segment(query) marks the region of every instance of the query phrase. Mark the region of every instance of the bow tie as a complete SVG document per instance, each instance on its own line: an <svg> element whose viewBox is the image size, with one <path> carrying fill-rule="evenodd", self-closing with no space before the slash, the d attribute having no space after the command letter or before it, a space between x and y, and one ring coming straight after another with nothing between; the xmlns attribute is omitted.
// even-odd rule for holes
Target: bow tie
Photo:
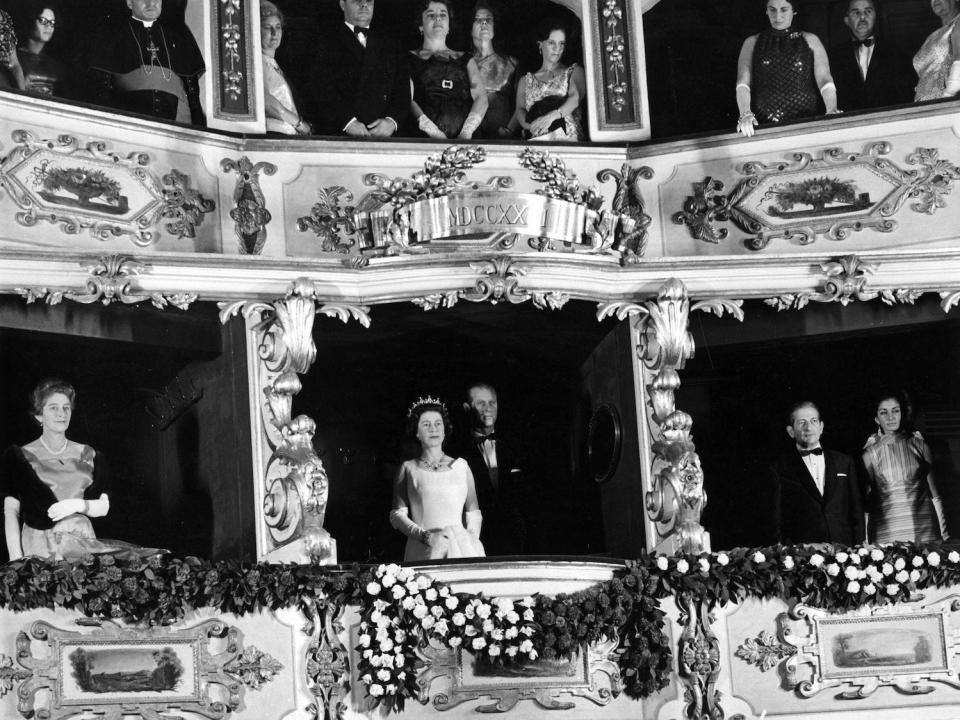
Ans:
<svg viewBox="0 0 960 720"><path fill-rule="evenodd" d="M481 444L488 440L492 441L496 441L496 434L497 433L493 432L486 435L476 435L475 439L478 444Z"/></svg>
<svg viewBox="0 0 960 720"><path fill-rule="evenodd" d="M354 34L358 36L365 36L369 34L369 28L356 25L353 28Z"/></svg>
<svg viewBox="0 0 960 720"><path fill-rule="evenodd" d="M875 41L874 38L871 37L863 40L860 40L855 38L851 41L854 47L858 48L861 46L872 47Z"/></svg>
<svg viewBox="0 0 960 720"><path fill-rule="evenodd" d="M808 449L799 449L800 456L805 457L811 455L816 455L818 456L823 455L823 450L820 446L816 448Z"/></svg>

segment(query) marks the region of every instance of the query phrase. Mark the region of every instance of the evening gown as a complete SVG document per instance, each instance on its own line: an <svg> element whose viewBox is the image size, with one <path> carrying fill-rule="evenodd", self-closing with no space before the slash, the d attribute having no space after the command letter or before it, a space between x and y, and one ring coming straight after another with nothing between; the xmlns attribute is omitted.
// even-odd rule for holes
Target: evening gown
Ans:
<svg viewBox="0 0 960 720"><path fill-rule="evenodd" d="M869 442L862 454L869 484L870 540L876 542L913 541L919 543L935 542L941 539L938 522L927 477L930 469L929 451L924 443L925 458L921 455L906 435L899 434L892 442Z"/></svg>
<svg viewBox="0 0 960 720"><path fill-rule="evenodd" d="M960 20L960 14L954 20L930 34L913 58L913 65L918 77L918 82L915 92L915 102L936 99L944 97L945 86L952 59L950 43L950 34Z"/></svg>
<svg viewBox="0 0 960 720"><path fill-rule="evenodd" d="M772 123L817 115L820 97L814 73L814 61L813 52L801 32L790 29L778 30L768 27L757 36L752 57L752 106L759 123Z"/></svg>
<svg viewBox="0 0 960 720"><path fill-rule="evenodd" d="M499 131L507 126L512 118L514 110L515 92L514 86L517 63L513 57L493 53L483 58L475 58L483 85L488 97L488 107L480 127L480 136L484 138L500 138Z"/></svg>
<svg viewBox="0 0 960 720"><path fill-rule="evenodd" d="M63 96L63 85L66 75L66 67L60 62L44 53L36 54L23 49L17 49L18 58L24 73L27 92L47 97Z"/></svg>
<svg viewBox="0 0 960 720"><path fill-rule="evenodd" d="M291 87L275 59L262 53L261 57L263 66L264 91L278 101L280 105L295 115L299 115ZM279 118L266 116L266 131L290 135L297 135L296 127Z"/></svg>
<svg viewBox="0 0 960 720"><path fill-rule="evenodd" d="M416 460L406 461L403 466L411 520L422 528L433 531L442 531L447 541L440 547L432 548L412 537L407 538L404 561L430 560L443 558L482 557L485 553L479 538L464 527L464 509L468 493L467 476L470 468L464 458L456 458L449 468L435 471L421 467Z"/></svg>
<svg viewBox="0 0 960 720"><path fill-rule="evenodd" d="M455 59L434 55L425 60L417 55L410 54L410 75L413 82L413 99L421 109L448 138L456 137L460 132L473 103L470 81L467 65L471 58L466 52Z"/></svg>
<svg viewBox="0 0 960 720"><path fill-rule="evenodd" d="M555 109L561 105L567 96L575 67L570 66L563 72L555 75L545 82L540 80L532 73L528 73L524 76L525 90L525 108L528 112L527 121L529 122L546 113L529 113L535 104L547 101L556 101L549 104ZM535 141L559 142L580 140L583 135L579 114L579 108L570 114L565 116L564 120L553 123L559 127L552 128L547 132L528 139Z"/></svg>
<svg viewBox="0 0 960 720"><path fill-rule="evenodd" d="M108 553L123 559L152 556L165 551L142 547L116 540L98 540L89 517L83 514L73 514L54 523L47 516L47 509L56 501L70 499L97 500L106 489L102 473L95 473L97 454L91 446L70 442L63 453L52 453L36 440L24 447L13 446L5 452L3 466L3 494L20 500L22 525L21 538L23 554L54 559L79 560L94 554Z"/></svg>

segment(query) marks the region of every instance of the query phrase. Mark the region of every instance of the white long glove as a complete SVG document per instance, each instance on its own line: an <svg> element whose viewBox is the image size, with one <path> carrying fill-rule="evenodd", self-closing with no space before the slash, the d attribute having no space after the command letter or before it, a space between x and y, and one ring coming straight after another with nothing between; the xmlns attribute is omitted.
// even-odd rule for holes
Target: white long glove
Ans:
<svg viewBox="0 0 960 720"><path fill-rule="evenodd" d="M946 82L944 93L944 97L954 97L960 90L960 60L952 62Z"/></svg>
<svg viewBox="0 0 960 720"><path fill-rule="evenodd" d="M473 510L465 513L466 524L466 528L468 532L479 538L482 525L482 514L480 510Z"/></svg>
<svg viewBox="0 0 960 720"><path fill-rule="evenodd" d="M446 139L446 136L432 120L425 114L424 114L419 117L418 124L419 129L432 138L439 139Z"/></svg>
<svg viewBox="0 0 960 720"><path fill-rule="evenodd" d="M391 510L389 518L391 525L405 535L427 545L430 533L425 529L412 521L409 517L409 511L407 507Z"/></svg>
<svg viewBox="0 0 960 720"><path fill-rule="evenodd" d="M465 119L458 137L461 139L471 139L474 133L480 125L484 117L474 112L470 112Z"/></svg>

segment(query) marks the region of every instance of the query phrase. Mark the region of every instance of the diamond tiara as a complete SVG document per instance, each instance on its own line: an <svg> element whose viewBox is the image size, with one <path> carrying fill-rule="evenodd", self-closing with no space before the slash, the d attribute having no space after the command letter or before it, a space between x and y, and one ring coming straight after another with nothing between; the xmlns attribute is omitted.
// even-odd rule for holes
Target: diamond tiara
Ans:
<svg viewBox="0 0 960 720"><path fill-rule="evenodd" d="M428 395L427 397L420 397L409 407L406 417L411 418L416 409L424 405L438 405L445 411L446 409L444 403L439 399Z"/></svg>

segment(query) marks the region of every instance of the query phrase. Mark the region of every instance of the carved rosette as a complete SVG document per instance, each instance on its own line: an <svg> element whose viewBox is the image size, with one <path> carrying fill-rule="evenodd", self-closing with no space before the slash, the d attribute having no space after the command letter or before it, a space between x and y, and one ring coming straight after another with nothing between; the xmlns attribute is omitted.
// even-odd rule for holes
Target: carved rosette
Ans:
<svg viewBox="0 0 960 720"><path fill-rule="evenodd" d="M647 373L646 393L648 400L647 422L652 440L653 463L650 472L650 487L646 493L645 502L648 518L654 529L657 548L663 551L697 553L709 550L709 537L699 520L706 502L701 465L692 440L692 418L675 406L675 392L680 386L679 370L694 353L694 341L687 328L690 311L706 311L721 316L726 312L742 321L742 301L722 299L690 303L685 285L677 279L670 279L662 286L657 298L641 304L623 303L601 304L598 309L598 319L614 316L621 320L630 318L639 339L638 352Z"/></svg>
<svg viewBox="0 0 960 720"><path fill-rule="evenodd" d="M339 720L347 708L346 700L350 692L349 652L338 637L344 630L341 620L343 606L329 597L317 602L313 608L314 616L312 621L314 636L306 652L306 669L309 688L316 700L308 709L319 720Z"/></svg>
<svg viewBox="0 0 960 720"><path fill-rule="evenodd" d="M205 197L197 190L192 188L190 177L174 169L162 177L164 205L161 216L169 221L164 225L167 232L178 238L188 238L192 239L196 237L196 227L202 223L205 214L212 212L215 208L215 202Z"/></svg>
<svg viewBox="0 0 960 720"><path fill-rule="evenodd" d="M114 254L101 257L97 263L82 265L90 277L83 289L58 288L15 288L15 292L25 299L27 303L42 301L49 305L55 305L66 299L85 304L98 302L106 306L118 301L123 304L138 304L148 300L160 310L170 305L184 311L197 299L197 294L190 292L171 293L141 292L136 277L149 272L149 266L130 257Z"/></svg>
<svg viewBox="0 0 960 720"><path fill-rule="evenodd" d="M684 715L689 720L723 720L724 713L719 703L720 694L716 686L721 670L719 638L711 631L712 617L705 601L694 598L683 592L676 598L681 613L680 621L684 628L679 642L678 655L678 671L684 683L685 709Z"/></svg>
<svg viewBox="0 0 960 720"><path fill-rule="evenodd" d="M335 561L334 541L323 527L328 495L328 479L322 462L312 446L317 424L305 415L292 416L293 397L302 389L299 376L309 371L316 357L316 346L313 339L314 318L318 313L347 322L351 318L369 326L368 308L330 304L317 306L318 299L315 285L308 278L299 278L292 283L285 297L272 303L240 302L220 305L222 322L241 312L250 321L259 359L256 375L263 398L258 415L263 444L270 454L263 471L263 519L273 550L300 541L305 552L313 561L326 562Z"/></svg>
<svg viewBox="0 0 960 720"><path fill-rule="evenodd" d="M228 158L221 160L221 167L224 172L236 172L237 178L233 199L235 204L229 215L235 222L235 231L239 241L239 254L259 255L266 241L267 234L266 227L273 217L266 207L265 199L260 187L259 180L260 171L270 176L276 173L277 167L269 162L252 163L247 156L242 156L238 162Z"/></svg>

